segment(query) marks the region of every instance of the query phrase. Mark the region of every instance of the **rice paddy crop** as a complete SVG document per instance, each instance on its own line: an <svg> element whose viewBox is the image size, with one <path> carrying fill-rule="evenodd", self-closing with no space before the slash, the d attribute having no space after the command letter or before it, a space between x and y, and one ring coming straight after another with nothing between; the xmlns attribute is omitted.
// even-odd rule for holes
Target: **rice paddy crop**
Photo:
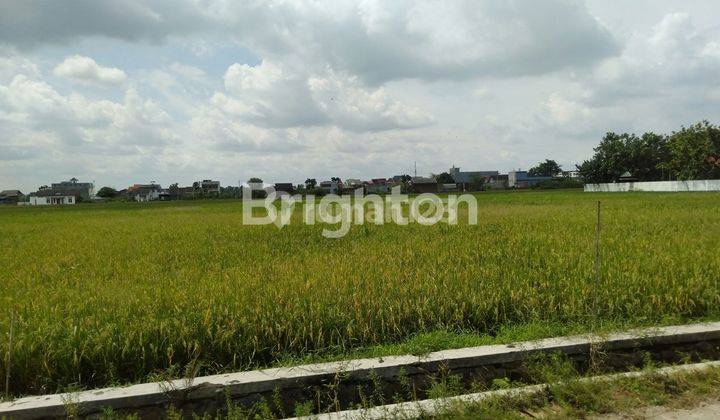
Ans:
<svg viewBox="0 0 720 420"><path fill-rule="evenodd" d="M595 319L642 326L665 319L720 318L720 195L712 193L655 194L651 193L597 195L577 192L480 193L478 225L354 226L344 239L323 238L321 225L242 226L241 202L221 201L174 203L81 205L61 208L0 208L0 355L7 352L11 310L16 313L11 375L14 394L48 392L72 385L95 386L145 379L150 374L202 360L203 373L271 364L281 359L332 348L349 351L360 346L398 342L420 332L444 330L493 334L503 328L538 323L559 323L590 328ZM594 270L595 206L598 199L603 201L602 262L599 283ZM0 363L0 377L4 378L7 366Z"/></svg>

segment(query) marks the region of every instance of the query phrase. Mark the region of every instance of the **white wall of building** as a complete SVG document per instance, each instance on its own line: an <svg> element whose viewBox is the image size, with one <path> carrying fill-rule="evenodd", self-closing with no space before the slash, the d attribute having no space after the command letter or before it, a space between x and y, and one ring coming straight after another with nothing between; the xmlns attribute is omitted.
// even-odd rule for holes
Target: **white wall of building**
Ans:
<svg viewBox="0 0 720 420"><path fill-rule="evenodd" d="M75 196L49 196L45 197L31 196L29 199L29 205L72 205L76 204Z"/></svg>
<svg viewBox="0 0 720 420"><path fill-rule="evenodd" d="M636 191L659 192L710 191L720 191L720 180L694 180L690 181L666 181L644 182L609 183L593 184L585 184L584 189L585 192L629 192Z"/></svg>
<svg viewBox="0 0 720 420"><path fill-rule="evenodd" d="M134 200L137 202L145 202L154 201L159 199L160 195L159 191L155 190L146 193L138 194L134 195Z"/></svg>

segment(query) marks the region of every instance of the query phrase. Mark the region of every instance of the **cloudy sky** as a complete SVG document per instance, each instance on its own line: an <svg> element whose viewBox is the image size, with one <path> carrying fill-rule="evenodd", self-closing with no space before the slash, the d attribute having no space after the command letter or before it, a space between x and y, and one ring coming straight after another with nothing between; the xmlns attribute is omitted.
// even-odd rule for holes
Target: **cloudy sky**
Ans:
<svg viewBox="0 0 720 420"><path fill-rule="evenodd" d="M120 188L136 182L187 183L200 179L218 179L227 186L256 175L267 182L302 181L308 177L372 178L412 172L416 160L419 174L442 172L454 164L468 170L506 170L529 167L541 159L553 158L569 169L589 156L605 131L667 131L704 119L720 123L720 5L717 1L597 0L280 1L185 0L125 1L73 0L62 1L0 0L0 189L19 188L27 193L46 183L74 177Z"/></svg>

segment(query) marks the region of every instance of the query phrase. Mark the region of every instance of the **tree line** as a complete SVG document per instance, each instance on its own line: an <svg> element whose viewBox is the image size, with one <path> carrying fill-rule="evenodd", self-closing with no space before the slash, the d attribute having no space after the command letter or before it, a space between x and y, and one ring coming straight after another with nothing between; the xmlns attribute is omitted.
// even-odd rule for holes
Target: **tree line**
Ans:
<svg viewBox="0 0 720 420"><path fill-rule="evenodd" d="M639 136L627 133L619 134L608 132L594 151L593 157L577 166L580 175L587 183L600 183L615 182L628 176L638 181L713 179L720 179L720 128L705 120L689 127L683 127L678 131L667 135L648 132Z"/></svg>

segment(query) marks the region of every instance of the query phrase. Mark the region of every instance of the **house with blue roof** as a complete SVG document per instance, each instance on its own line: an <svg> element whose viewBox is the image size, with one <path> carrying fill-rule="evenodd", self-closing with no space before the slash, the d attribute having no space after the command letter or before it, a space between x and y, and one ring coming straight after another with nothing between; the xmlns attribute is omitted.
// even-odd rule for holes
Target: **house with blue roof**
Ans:
<svg viewBox="0 0 720 420"><path fill-rule="evenodd" d="M527 171L508 171L508 187L518 189L529 188L541 182L551 180L554 178L551 176L530 176Z"/></svg>

